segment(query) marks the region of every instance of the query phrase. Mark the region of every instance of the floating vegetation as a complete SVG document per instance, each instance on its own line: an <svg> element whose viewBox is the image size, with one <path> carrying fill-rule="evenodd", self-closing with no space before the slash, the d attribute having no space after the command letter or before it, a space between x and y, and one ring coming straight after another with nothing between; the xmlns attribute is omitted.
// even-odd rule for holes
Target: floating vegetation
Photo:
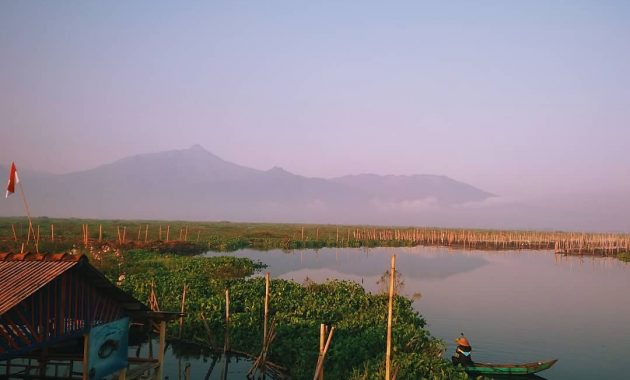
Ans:
<svg viewBox="0 0 630 380"><path fill-rule="evenodd" d="M270 283L269 316L273 321L274 339L265 349L266 359L289 369L291 377L297 379L312 379L319 353L320 324L324 323L335 327L335 334L326 358L325 371L327 378L362 379L383 379L388 296L368 294L359 284L345 281L331 281L322 284L310 283L306 286L288 280L272 279ZM148 299L153 280L161 310L179 310L184 284L187 284L186 303L186 317L183 330L183 339L222 349L227 331L225 317L226 302L225 289L229 289L229 345L231 350L256 354L260 352L263 333L265 278L249 276L263 269L263 265L247 259L230 257L188 257L137 250L123 253L124 258L119 265L106 265L106 274L115 281L124 273L124 281L119 285L141 300ZM452 365L441 358L444 348L442 343L431 336L425 328L425 321L412 307L412 300L397 295L394 309L395 321L393 331L393 365L398 371L398 378L437 378L466 379L466 375L456 371ZM168 332L172 336L178 336L178 326L173 324Z"/></svg>

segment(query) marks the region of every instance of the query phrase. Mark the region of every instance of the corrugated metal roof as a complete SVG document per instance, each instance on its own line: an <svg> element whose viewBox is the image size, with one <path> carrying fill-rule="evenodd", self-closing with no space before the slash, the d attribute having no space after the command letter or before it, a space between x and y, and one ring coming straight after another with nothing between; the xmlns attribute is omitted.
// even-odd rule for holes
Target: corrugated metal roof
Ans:
<svg viewBox="0 0 630 380"><path fill-rule="evenodd" d="M43 255L30 253L22 254L0 253L0 316L69 269L78 264L84 255L56 254Z"/></svg>

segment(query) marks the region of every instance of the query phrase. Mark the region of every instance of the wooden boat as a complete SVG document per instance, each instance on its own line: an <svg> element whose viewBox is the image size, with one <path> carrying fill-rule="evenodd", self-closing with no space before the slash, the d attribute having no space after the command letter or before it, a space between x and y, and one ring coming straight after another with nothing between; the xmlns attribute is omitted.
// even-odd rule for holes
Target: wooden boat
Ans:
<svg viewBox="0 0 630 380"><path fill-rule="evenodd" d="M492 364L475 362L472 366L466 366L462 368L468 373L475 375L501 375L505 376L524 375L529 375L551 368L557 361L557 359L553 360L520 364Z"/></svg>

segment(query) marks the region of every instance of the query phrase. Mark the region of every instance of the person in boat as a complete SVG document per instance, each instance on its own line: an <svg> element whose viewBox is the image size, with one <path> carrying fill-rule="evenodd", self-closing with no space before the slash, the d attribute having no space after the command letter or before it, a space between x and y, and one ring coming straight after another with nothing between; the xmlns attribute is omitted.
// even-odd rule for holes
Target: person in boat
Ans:
<svg viewBox="0 0 630 380"><path fill-rule="evenodd" d="M469 342L463 334L455 340L457 347L453 356L452 357L452 361L454 365L460 364L463 366L469 366L473 365L471 354L472 348Z"/></svg>

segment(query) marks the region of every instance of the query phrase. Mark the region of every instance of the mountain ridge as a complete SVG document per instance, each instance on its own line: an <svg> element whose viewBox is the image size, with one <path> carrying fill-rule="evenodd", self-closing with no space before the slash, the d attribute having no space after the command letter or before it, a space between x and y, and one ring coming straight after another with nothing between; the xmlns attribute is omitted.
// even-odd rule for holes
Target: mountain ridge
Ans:
<svg viewBox="0 0 630 380"><path fill-rule="evenodd" d="M418 202L428 199L441 205L453 205L484 200L494 195L469 185L443 176L423 175L401 176L382 176L374 174L351 175L328 179L302 176L276 166L268 170L258 170L226 161L197 144L189 148L134 155L89 169L58 175L41 175L26 170L21 179L26 184L29 200L40 215L124 218L179 218L265 220L275 221L339 219L335 213L344 212L344 218L356 215L358 219L377 204L396 202ZM0 213L5 215L11 211L3 207Z"/></svg>

